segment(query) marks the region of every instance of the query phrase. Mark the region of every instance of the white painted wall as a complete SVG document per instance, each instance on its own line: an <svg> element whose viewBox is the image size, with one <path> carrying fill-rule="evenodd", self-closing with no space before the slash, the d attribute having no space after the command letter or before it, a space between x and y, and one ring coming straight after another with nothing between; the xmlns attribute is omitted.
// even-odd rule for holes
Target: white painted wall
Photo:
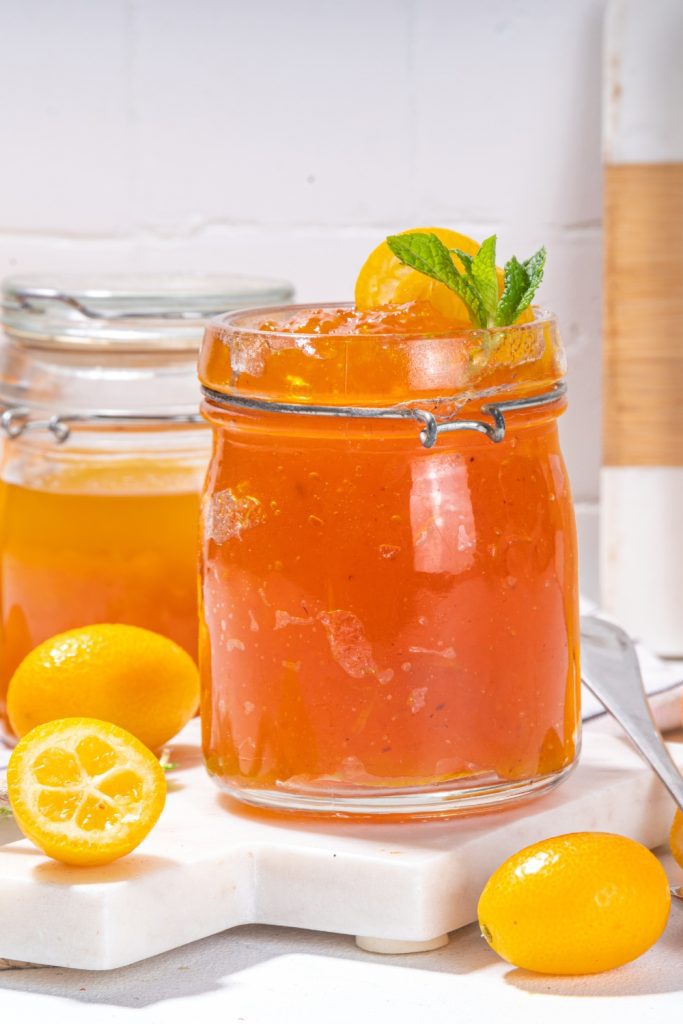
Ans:
<svg viewBox="0 0 683 1024"><path fill-rule="evenodd" d="M350 297L356 272L367 251L390 230L428 223L456 227L477 237L498 231L500 254L528 255L543 242L551 254L541 300L559 313L570 361L571 409L564 420L564 443L583 526L591 533L598 490L599 440L601 35L605 0L120 0L0 0L0 99L3 131L2 194L0 201L0 273L56 269L145 269L239 271L289 277L303 300Z"/></svg>

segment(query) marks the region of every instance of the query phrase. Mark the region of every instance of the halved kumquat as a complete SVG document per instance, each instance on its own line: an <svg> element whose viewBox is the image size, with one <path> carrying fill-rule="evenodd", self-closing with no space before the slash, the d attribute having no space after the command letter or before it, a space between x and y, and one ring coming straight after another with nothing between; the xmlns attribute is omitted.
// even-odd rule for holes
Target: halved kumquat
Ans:
<svg viewBox="0 0 683 1024"><path fill-rule="evenodd" d="M138 846L158 820L165 803L166 783L163 770L154 754L130 733L111 723L89 718L67 718L46 723L35 728L21 739L12 753L7 770L8 794L17 825L30 840L52 858L73 865L102 865L123 856Z"/></svg>
<svg viewBox="0 0 683 1024"><path fill-rule="evenodd" d="M470 321L469 311L459 297L444 285L401 263L384 240L370 254L360 270L355 287L355 302L358 309L367 310L391 304L401 304L414 301L427 301L443 315L456 324L467 325ZM480 248L479 243L465 235L445 228L428 227L409 230L435 234L450 249L457 248L474 257ZM454 262L459 269L463 268L455 255Z"/></svg>

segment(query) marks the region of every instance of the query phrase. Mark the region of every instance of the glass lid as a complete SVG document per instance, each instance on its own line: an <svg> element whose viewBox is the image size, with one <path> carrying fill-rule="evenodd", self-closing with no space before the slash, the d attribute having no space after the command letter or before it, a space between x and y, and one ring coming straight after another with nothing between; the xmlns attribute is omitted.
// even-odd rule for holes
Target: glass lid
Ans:
<svg viewBox="0 0 683 1024"><path fill-rule="evenodd" d="M233 275L136 274L35 274L15 276L4 280L1 285L0 319L6 333L28 345L148 350L161 349L192 349L198 347L206 320L226 311L261 305L281 304L293 296L292 286L284 281Z"/></svg>

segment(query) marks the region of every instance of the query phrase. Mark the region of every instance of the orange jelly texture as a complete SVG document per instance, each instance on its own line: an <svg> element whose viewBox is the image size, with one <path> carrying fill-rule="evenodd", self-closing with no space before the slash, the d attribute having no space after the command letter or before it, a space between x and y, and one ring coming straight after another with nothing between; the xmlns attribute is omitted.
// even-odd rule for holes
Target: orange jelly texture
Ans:
<svg viewBox="0 0 683 1024"><path fill-rule="evenodd" d="M136 494L136 481L150 472L143 465L132 463L113 470L72 470L51 481L49 487L32 487L0 481L1 648L0 653L0 719L6 729L5 700L8 683L19 662L38 643L63 630L100 622L119 622L142 626L169 636L196 658L196 534L199 505L198 491L164 491L163 466L158 476L159 490Z"/></svg>
<svg viewBox="0 0 683 1024"><path fill-rule="evenodd" d="M361 787L429 786L465 776L488 782L530 779L561 770L575 758L579 691L575 532L570 492L558 440L555 408L514 414L501 445L473 432L444 434L431 451L421 446L415 421L355 420L227 410L209 402L205 411L215 427L214 454L204 496L200 652L203 680L203 742L210 771L232 786L321 793L330 788L349 793ZM413 373L409 364L425 341L385 338L404 331L452 335L436 362L451 359L447 374L516 393L563 376L560 344L546 331L531 358L531 334L510 335L494 353L482 354L425 303L363 313L350 309L305 311L256 326L274 332L272 349L255 354L212 329L206 339L199 370L205 384L237 393L276 397L280 401L350 404L377 394L378 378L389 405ZM296 344L296 334L336 336L337 346L312 351ZM448 394L426 367L422 353L419 395ZM352 333L357 358L340 354ZM365 358L358 334L377 342Z"/></svg>

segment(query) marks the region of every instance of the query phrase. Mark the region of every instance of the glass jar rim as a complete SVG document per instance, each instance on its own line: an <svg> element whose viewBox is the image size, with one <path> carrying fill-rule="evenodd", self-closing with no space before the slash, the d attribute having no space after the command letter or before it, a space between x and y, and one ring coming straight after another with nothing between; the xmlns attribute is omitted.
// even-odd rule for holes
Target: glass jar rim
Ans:
<svg viewBox="0 0 683 1024"><path fill-rule="evenodd" d="M356 305L352 302L300 303L236 309L212 318L205 326L244 336L260 336L275 339L295 339L298 343L325 338L343 341L344 339L364 337L376 339L412 340L447 339L452 336L474 338L495 334L505 336L523 330L535 329L545 326L557 326L557 315L539 305L530 307L534 315L533 320L500 327L482 327L456 325L442 331L404 331L400 330L380 331L336 331L332 333L306 332L265 329L255 325L259 319L272 318L280 314L294 315L298 312L325 310L354 310ZM240 322L246 319L252 322Z"/></svg>
<svg viewBox="0 0 683 1024"><path fill-rule="evenodd" d="M333 303L325 306L298 305L241 311L217 318L208 324L197 368L207 410L226 408L360 419L416 417L428 425L425 436L429 446L434 442L441 419L449 419L459 410L499 410L533 409L545 405L562 409L566 365L555 314L534 306L532 321L499 328L457 327L444 332L409 332L301 333L260 328L266 316L275 328L291 314L341 308ZM498 423L468 421L465 425L498 440ZM462 422L450 429L465 429Z"/></svg>
<svg viewBox="0 0 683 1024"><path fill-rule="evenodd" d="M137 273L104 273L82 274L17 274L2 281L0 300L0 322L7 334L28 345L149 350L197 348L207 321L228 310L280 303L293 297L293 287L286 281L241 275Z"/></svg>

